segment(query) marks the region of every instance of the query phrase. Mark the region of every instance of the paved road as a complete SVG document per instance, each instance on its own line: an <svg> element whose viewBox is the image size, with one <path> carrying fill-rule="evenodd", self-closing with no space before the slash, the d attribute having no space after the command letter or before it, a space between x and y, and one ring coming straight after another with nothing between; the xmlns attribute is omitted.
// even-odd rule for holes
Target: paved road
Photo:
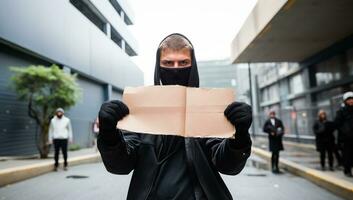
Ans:
<svg viewBox="0 0 353 200"><path fill-rule="evenodd" d="M102 163L90 164L73 167L68 171L53 172L15 184L0 188L0 200L63 200L67 199L84 200L111 200L109 199L121 200L126 199L130 176L119 176L110 174L105 171ZM229 176L224 176L224 179L232 193L235 199L246 200L256 200L260 199L283 200L299 199L304 200L335 200L340 198L317 186L304 179L289 174L273 175L267 171L262 170L247 166L240 175L235 177ZM84 176L80 178L69 178L74 175Z"/></svg>

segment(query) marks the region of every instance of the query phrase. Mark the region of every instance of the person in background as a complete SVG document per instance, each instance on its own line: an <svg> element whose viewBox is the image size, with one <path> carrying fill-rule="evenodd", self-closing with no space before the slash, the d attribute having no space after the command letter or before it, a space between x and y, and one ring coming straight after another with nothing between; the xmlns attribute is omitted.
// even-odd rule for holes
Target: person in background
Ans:
<svg viewBox="0 0 353 200"><path fill-rule="evenodd" d="M68 166L67 159L68 155L67 154L68 142L72 143L73 141L72 127L71 124L70 119L65 116L64 115L64 111L61 107L56 110L56 115L52 118L50 122L49 133L49 144L54 144L55 156L54 155L55 163L54 167L55 166L54 170L57 171L59 163L58 164L59 157L59 153L60 149L61 149L64 159L64 170L66 171Z"/></svg>
<svg viewBox="0 0 353 200"><path fill-rule="evenodd" d="M318 120L314 123L313 130L316 137L316 148L319 153L320 151L320 158L321 168L324 172L326 170L325 166L325 162L326 152L328 156L329 165L329 169L330 171L334 171L333 166L333 151L335 143L335 138L333 134L334 130L335 132L335 127L333 122L327 120L327 116L325 111L321 110L320 110L318 114Z"/></svg>
<svg viewBox="0 0 353 200"><path fill-rule="evenodd" d="M276 114L275 111L271 111L269 115L269 119L267 120L266 121L263 127L263 132L264 132L268 134L269 142L269 149L272 153L271 161L272 171L274 173L280 173L279 166L278 167L279 159L279 151L284 150L282 141L282 137L284 134L284 127L282 122L280 119L276 118Z"/></svg>
<svg viewBox="0 0 353 200"><path fill-rule="evenodd" d="M94 135L94 139L93 144L96 152L97 150L98 152L97 143L97 137L99 133L99 119L97 116L93 123L92 130L92 131Z"/></svg>
<svg viewBox="0 0 353 200"><path fill-rule="evenodd" d="M342 142L343 146L343 156L344 174L348 177L352 177L352 172L351 172L353 157L353 92L349 91L349 92L344 93L343 98L344 106L343 106L337 111L335 121L334 121L337 128L339 132L339 137Z"/></svg>

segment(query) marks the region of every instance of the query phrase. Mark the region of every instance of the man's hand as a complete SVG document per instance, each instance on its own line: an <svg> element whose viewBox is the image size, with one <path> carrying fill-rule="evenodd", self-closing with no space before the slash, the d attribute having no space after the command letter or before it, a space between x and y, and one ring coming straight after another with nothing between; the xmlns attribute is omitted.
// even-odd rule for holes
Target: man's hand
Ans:
<svg viewBox="0 0 353 200"><path fill-rule="evenodd" d="M252 121L252 108L248 104L239 102L233 102L225 109L224 114L229 121L234 125L237 131L235 132L239 133L244 132L244 131L248 133L248 129L250 128Z"/></svg>
<svg viewBox="0 0 353 200"><path fill-rule="evenodd" d="M111 131L112 131L116 130L116 126L118 121L120 121L124 117L129 114L129 110L127 106L122 102L118 100L114 100L102 104L102 105L99 112L99 126L100 132Z"/></svg>

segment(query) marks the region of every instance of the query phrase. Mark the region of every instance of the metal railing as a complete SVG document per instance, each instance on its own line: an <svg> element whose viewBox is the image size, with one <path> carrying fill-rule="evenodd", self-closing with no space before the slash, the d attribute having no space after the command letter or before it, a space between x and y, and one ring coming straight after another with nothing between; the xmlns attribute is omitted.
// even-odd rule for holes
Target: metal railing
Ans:
<svg viewBox="0 0 353 200"><path fill-rule="evenodd" d="M297 108L292 106L276 110L277 117L282 120L285 127L285 137L295 140L299 142L303 140L310 140L314 141L315 136L314 135L312 128L314 124L317 119L317 114L320 109L326 111L328 120L333 120L336 115L336 111L342 106L342 95L332 97L327 105L323 105L306 108ZM265 122L268 118L268 113L261 112L258 114L253 116L253 123L255 135L263 135L262 127Z"/></svg>

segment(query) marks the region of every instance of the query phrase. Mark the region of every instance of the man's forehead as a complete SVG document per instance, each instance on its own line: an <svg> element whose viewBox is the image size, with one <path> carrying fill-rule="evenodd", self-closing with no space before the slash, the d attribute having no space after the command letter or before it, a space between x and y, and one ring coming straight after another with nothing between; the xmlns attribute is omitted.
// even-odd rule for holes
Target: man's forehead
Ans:
<svg viewBox="0 0 353 200"><path fill-rule="evenodd" d="M177 50L166 48L167 49L162 49L161 54L161 59L168 58L180 58L184 57L187 58L191 58L191 50L187 48L182 48L184 49Z"/></svg>

